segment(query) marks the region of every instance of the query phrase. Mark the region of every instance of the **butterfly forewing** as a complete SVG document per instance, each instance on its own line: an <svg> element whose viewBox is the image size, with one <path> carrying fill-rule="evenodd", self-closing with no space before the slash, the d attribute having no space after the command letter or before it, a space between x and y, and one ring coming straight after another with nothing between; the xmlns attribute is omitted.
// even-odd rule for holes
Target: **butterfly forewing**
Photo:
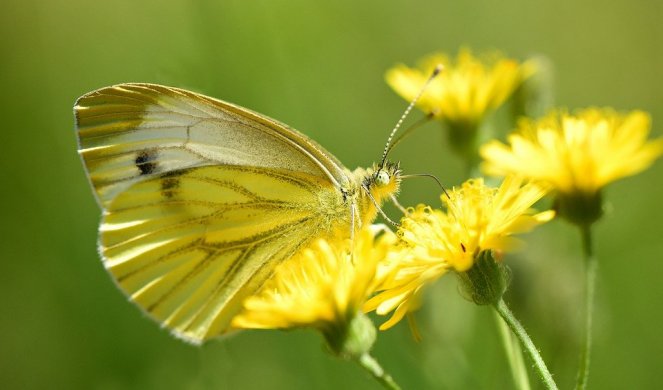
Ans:
<svg viewBox="0 0 663 390"><path fill-rule="evenodd" d="M95 91L83 96L76 102L75 111L79 140L79 150L101 205L105 206L119 193L140 179L184 168L219 164L291 169L325 178L338 186L347 181L347 171L333 156L307 137L274 120L234 105L181 89L149 84L122 84Z"/></svg>

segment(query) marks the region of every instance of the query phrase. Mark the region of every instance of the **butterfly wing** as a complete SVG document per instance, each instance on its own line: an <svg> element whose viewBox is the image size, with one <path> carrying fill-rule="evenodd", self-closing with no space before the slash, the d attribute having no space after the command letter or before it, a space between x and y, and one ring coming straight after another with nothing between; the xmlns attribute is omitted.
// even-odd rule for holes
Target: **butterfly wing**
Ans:
<svg viewBox="0 0 663 390"><path fill-rule="evenodd" d="M350 211L338 185L347 179L345 168L321 148L302 135L272 120L238 107L186 91L147 84L125 84L95 91L79 99L75 107L81 155L103 211L99 242L104 264L119 286L135 303L181 338L197 343L228 331L231 318L240 310L243 299L257 290L275 266L313 238L330 234L334 229L350 232Z"/></svg>
<svg viewBox="0 0 663 390"><path fill-rule="evenodd" d="M308 174L264 168L228 166L210 166L186 169L172 174L139 181L117 196L104 213L100 231L100 248L105 265L123 291L154 318L187 340L198 342L225 332L233 316L240 310L243 299L257 290L276 265L290 256L313 237L325 235L325 216L318 210L320 194L332 195L334 190L328 182Z"/></svg>
<svg viewBox="0 0 663 390"><path fill-rule="evenodd" d="M78 98L74 108L79 141L79 151L100 204L103 208L118 194L139 180L179 169L210 165L232 165L290 169L326 178L337 186L348 182L347 171L340 162L311 139L279 122L241 107L185 90L157 85L136 83L118 85L97 90Z"/></svg>

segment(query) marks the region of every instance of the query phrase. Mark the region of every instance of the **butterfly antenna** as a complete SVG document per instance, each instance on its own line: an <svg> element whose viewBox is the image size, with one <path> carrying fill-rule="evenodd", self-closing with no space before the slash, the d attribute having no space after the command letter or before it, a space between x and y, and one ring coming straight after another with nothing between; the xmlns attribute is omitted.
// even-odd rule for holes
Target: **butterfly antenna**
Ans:
<svg viewBox="0 0 663 390"><path fill-rule="evenodd" d="M401 176L401 179L405 179L415 177L428 177L433 179L438 185L448 200L451 201L450 194L448 192L437 177L431 174L421 173L423 174L412 174ZM446 204L448 205L447 209L454 217L458 221L460 221L456 212L452 206L453 206L450 201Z"/></svg>
<svg viewBox="0 0 663 390"><path fill-rule="evenodd" d="M405 130L390 144L387 151L387 155L393 149L403 140L413 133L417 129L435 117L435 113L431 112L424 117L420 119Z"/></svg>
<svg viewBox="0 0 663 390"><path fill-rule="evenodd" d="M390 147L391 142L395 134L398 130L402 124L404 120L409 114L412 109L423 94L429 85L436 76L441 72L443 68L443 64L438 64L435 68L418 93L408 106L392 130L387 140L383 154L382 159L380 166L384 166Z"/></svg>
<svg viewBox="0 0 663 390"><path fill-rule="evenodd" d="M447 199L451 199L449 194L438 178L431 174L423 173L421 174L413 174L405 175L401 176L401 179L404 179L416 177L425 177L432 178L438 185L444 194L447 198Z"/></svg>

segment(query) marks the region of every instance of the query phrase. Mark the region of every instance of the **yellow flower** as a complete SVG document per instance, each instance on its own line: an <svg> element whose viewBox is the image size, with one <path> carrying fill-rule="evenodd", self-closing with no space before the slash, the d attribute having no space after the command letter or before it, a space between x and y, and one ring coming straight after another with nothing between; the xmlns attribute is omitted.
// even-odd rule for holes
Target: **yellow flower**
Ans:
<svg viewBox="0 0 663 390"><path fill-rule="evenodd" d="M528 178L548 182L557 192L557 207L562 215L576 223L584 224L593 222L601 216L600 190L610 182L639 172L650 166L663 152L663 138L648 142L647 138L650 131L650 117L642 111L633 111L627 114L620 114L611 109L588 108L572 116L563 110L558 110L539 120L522 119L517 130L508 137L509 146L497 141L492 141L483 146L480 152L484 159L483 170L492 175L518 174Z"/></svg>
<svg viewBox="0 0 663 390"><path fill-rule="evenodd" d="M535 213L530 207L547 193L547 188L533 183L523 184L523 179L516 177L507 177L499 188L492 188L485 185L482 179L469 180L460 187L449 192L449 197L443 194L442 199L447 205L447 212L420 205L403 219L398 233L405 244L401 250L387 256L384 274L391 274L385 277L378 288L381 292L368 301L364 308L367 312L374 309L380 316L395 310L393 317L379 328L383 330L392 326L402 319L405 314L416 309L421 288L430 283L449 271L464 273L471 269L476 259L482 252L491 250L499 253L513 250L520 246L520 241L512 235L529 231L538 225L552 219L554 212L550 211Z"/></svg>
<svg viewBox="0 0 663 390"><path fill-rule="evenodd" d="M395 241L395 235L388 231L376 239L371 229L364 229L356 235L354 242L354 257L350 252L350 241L330 242L320 239L311 246L277 267L273 276L256 295L248 298L244 304L244 311L233 320L233 325L237 328L277 328L314 327L326 333L339 331L348 325L351 320L360 312L362 306L375 287L375 271L377 262L383 258L391 244Z"/></svg>
<svg viewBox="0 0 663 390"><path fill-rule="evenodd" d="M485 160L484 168L486 172L499 175L512 174L519 174L532 179L545 181L551 184L557 191L568 194L579 192L589 194L593 194L609 183L626 176L633 175L649 167L663 152L663 138L647 143L647 137L650 131L650 117L642 111L633 111L625 115L620 114L610 109L599 109L591 108L580 111L575 115L570 115L562 110L554 111L540 120L523 119L519 124L518 130L508 137L509 146L497 141L492 141L482 147L481 153Z"/></svg>
<svg viewBox="0 0 663 390"><path fill-rule="evenodd" d="M484 116L504 103L519 85L535 71L533 61L520 64L514 60L503 57L500 53L484 56L483 60L474 57L468 49L462 49L453 63L444 53L433 54L423 59L417 68L411 68L401 64L389 70L386 75L387 83L406 100L411 101L419 92L438 64L442 64L444 68L441 72L431 83L419 100L417 106L427 113L433 113L435 117L456 125L473 128L482 120Z"/></svg>

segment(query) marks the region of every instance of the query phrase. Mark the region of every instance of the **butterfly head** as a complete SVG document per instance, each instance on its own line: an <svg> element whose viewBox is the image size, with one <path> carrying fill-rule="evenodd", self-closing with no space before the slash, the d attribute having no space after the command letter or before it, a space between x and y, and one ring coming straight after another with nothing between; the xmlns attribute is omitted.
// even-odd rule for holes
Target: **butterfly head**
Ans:
<svg viewBox="0 0 663 390"><path fill-rule="evenodd" d="M392 194L397 194L400 186L401 178L401 174L400 163L384 162L386 163L374 165L372 169L370 169L364 180L363 185L371 194L378 201Z"/></svg>

